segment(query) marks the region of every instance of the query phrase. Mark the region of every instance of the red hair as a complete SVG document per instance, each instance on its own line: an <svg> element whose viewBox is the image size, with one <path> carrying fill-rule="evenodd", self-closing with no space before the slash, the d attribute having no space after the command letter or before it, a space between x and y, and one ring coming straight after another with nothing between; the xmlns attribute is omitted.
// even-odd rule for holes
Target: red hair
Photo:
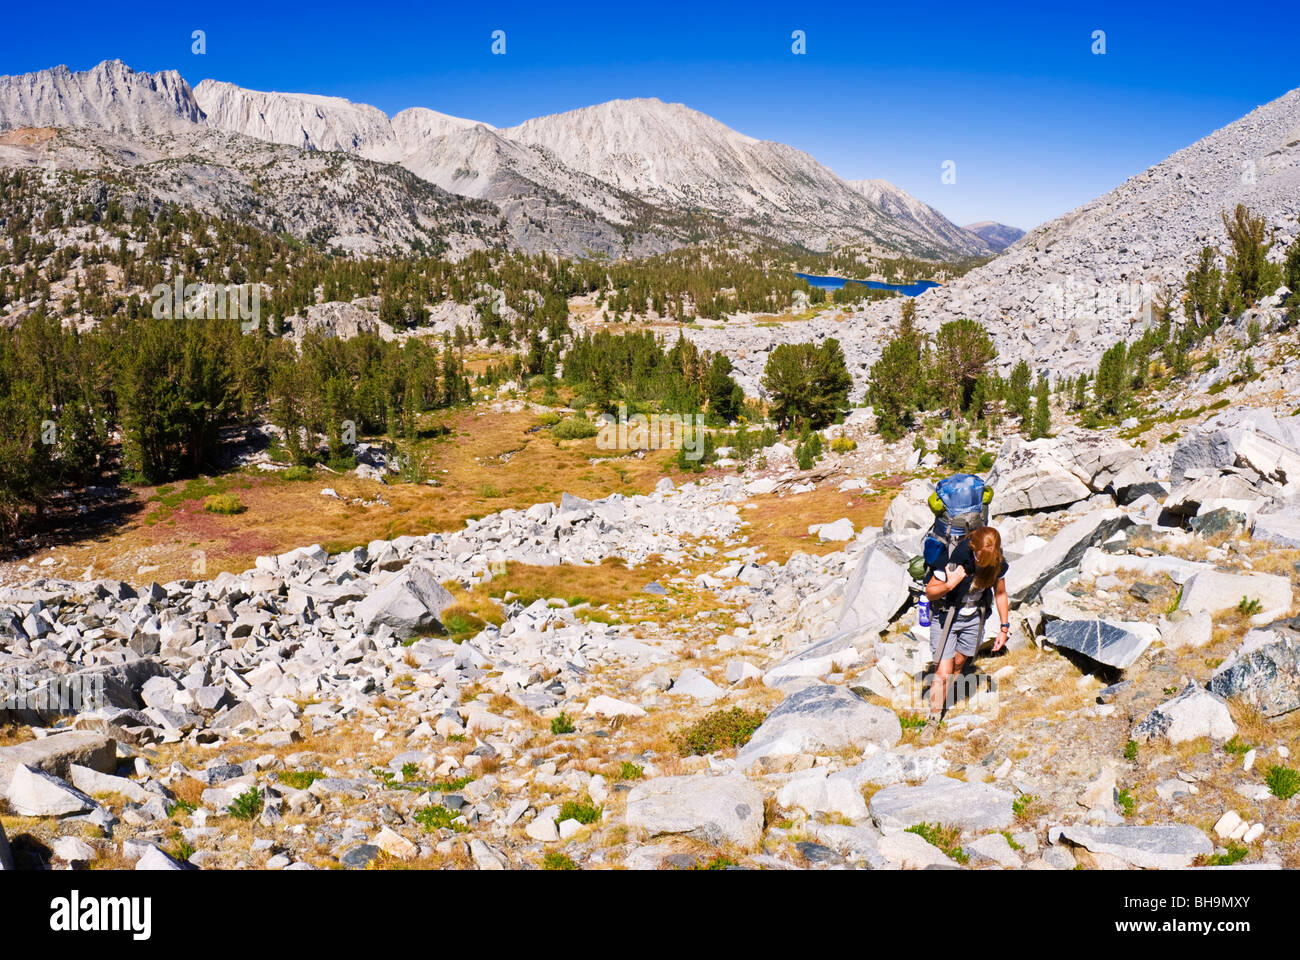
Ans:
<svg viewBox="0 0 1300 960"><path fill-rule="evenodd" d="M983 591L993 585L1002 566L1003 558L1000 536L996 528L985 526L976 529L969 534L969 541L977 569L972 580L972 589Z"/></svg>

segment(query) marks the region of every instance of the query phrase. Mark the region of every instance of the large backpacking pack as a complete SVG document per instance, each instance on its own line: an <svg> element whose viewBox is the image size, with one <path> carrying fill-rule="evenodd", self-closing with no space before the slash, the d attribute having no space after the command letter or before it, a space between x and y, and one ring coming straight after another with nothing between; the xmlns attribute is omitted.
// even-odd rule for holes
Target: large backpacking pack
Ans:
<svg viewBox="0 0 1300 960"><path fill-rule="evenodd" d="M958 473L938 482L927 500L936 519L922 541L922 555L912 559L909 570L914 579L922 582L931 571L944 565L954 549L974 530L988 525L989 507L994 490L978 476Z"/></svg>

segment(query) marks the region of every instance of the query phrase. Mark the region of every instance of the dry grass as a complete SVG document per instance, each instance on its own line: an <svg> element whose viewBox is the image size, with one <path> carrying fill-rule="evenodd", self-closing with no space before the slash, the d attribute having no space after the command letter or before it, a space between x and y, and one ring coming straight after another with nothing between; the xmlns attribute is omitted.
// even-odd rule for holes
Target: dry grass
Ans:
<svg viewBox="0 0 1300 960"><path fill-rule="evenodd" d="M316 542L333 552L396 536L459 529L467 518L555 499L564 491L592 499L614 492L647 493L664 471L663 457L591 461L598 452L594 439L555 444L547 431L527 432L539 422L533 413L490 413L480 409L457 410L425 421L423 427L447 426L448 436L424 443L429 473L441 485L385 484L319 471L311 481L293 482L251 471L225 479L248 509L232 517L205 513L200 499L183 502L173 510L147 501L157 491L149 486L133 490L133 500L142 508L113 531L48 551L64 561L59 568L79 573L93 566L93 575L140 583L139 565L158 566L143 581L192 578L195 550L205 553L205 577L249 569L257 555L277 553ZM351 505L346 499L371 500L378 495L388 502L371 506ZM332 486L344 500L321 497L320 489ZM500 494L492 498L481 495L488 487Z"/></svg>
<svg viewBox="0 0 1300 960"><path fill-rule="evenodd" d="M1256 707L1234 698L1228 700L1228 706L1238 730L1237 735L1239 740L1255 746L1266 746L1273 747L1281 745L1290 747L1300 739L1300 711L1294 711L1271 719L1264 716Z"/></svg>
<svg viewBox="0 0 1300 960"><path fill-rule="evenodd" d="M785 563L794 552L820 556L844 548L842 543L820 543L816 535L807 534L811 524L834 522L844 516L852 519L855 531L881 524L889 503L896 491L890 490L864 496L855 492L838 492L832 479L807 494L767 494L753 497L748 502L756 507L741 509L740 516L750 524L742 530L747 543L763 551L764 560Z"/></svg>
<svg viewBox="0 0 1300 960"><path fill-rule="evenodd" d="M17 723L0 724L0 747L14 745L33 740L35 736L29 726Z"/></svg>
<svg viewBox="0 0 1300 960"><path fill-rule="evenodd" d="M178 800L197 807L201 805L201 796L206 787L203 783L191 777L182 777L173 781L168 787Z"/></svg>
<svg viewBox="0 0 1300 960"><path fill-rule="evenodd" d="M123 856L121 844L114 844L105 851L101 850L101 854L89 865L90 869L107 871L118 870L135 870L136 861Z"/></svg>
<svg viewBox="0 0 1300 960"><path fill-rule="evenodd" d="M646 563L630 568L621 560L612 558L593 566L560 565L554 566L536 566L509 563L504 573L497 574L485 588L491 596L503 598L507 592L514 593L521 602L528 604L538 599L560 598L571 604L587 602L595 606L621 603L634 597L647 596L639 593L652 579L659 582L676 574L676 566L666 564L653 555Z"/></svg>
<svg viewBox="0 0 1300 960"><path fill-rule="evenodd" d="M1249 548L1246 555L1250 561L1254 572L1265 573L1286 577L1294 583L1300 580L1300 571L1297 571L1296 565L1300 560L1300 550L1292 549L1285 549L1263 542L1251 540L1246 542Z"/></svg>

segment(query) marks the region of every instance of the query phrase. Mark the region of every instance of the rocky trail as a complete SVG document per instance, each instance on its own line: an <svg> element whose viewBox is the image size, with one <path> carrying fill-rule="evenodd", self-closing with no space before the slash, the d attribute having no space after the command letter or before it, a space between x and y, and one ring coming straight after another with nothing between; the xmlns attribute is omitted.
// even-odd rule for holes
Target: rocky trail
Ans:
<svg viewBox="0 0 1300 960"><path fill-rule="evenodd" d="M1232 405L1203 417L1174 443L1134 447L1113 431L1064 430L1051 439L1003 441L991 473L995 517L1010 563L1013 635L1006 651L979 657L933 746L918 742L929 641L916 623L905 565L929 525L925 478L904 483L876 528L828 516L809 530L836 550L771 559L755 538L758 500L779 499L790 512L821 488L868 491L909 452L867 440L832 469L800 475L771 447L767 476L717 475L635 496L571 497L469 521L461 532L384 540L331 556L317 545L263 558L245 573L161 584L35 579L0 594L1 667L7 684L42 693L0 715L5 867L269 868L422 867L1105 868L1300 866L1292 753L1300 744L1300 620L1291 620L1300 565L1300 431L1285 410ZM492 579L505 571L588 571L626 577L657 570L629 599L601 604L582 596L492 596ZM103 702L59 713L58 692L102 691Z"/></svg>

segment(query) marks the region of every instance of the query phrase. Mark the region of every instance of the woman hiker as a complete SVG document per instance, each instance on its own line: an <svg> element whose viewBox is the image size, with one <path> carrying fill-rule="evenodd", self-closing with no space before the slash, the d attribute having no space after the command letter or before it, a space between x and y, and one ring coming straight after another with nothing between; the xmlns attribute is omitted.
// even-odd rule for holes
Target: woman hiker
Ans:
<svg viewBox="0 0 1300 960"><path fill-rule="evenodd" d="M930 630L932 655L937 664L930 691L930 715L920 737L924 744L935 740L952 679L975 654L982 640L985 618L995 602L999 616L1000 630L992 649L995 653L1005 647L1009 634L1009 605L1004 576L1009 569L1002 552L1000 536L995 527L976 528L952 551L945 568L933 570L925 581L926 594L934 610ZM945 643L945 625L954 606L955 614Z"/></svg>

